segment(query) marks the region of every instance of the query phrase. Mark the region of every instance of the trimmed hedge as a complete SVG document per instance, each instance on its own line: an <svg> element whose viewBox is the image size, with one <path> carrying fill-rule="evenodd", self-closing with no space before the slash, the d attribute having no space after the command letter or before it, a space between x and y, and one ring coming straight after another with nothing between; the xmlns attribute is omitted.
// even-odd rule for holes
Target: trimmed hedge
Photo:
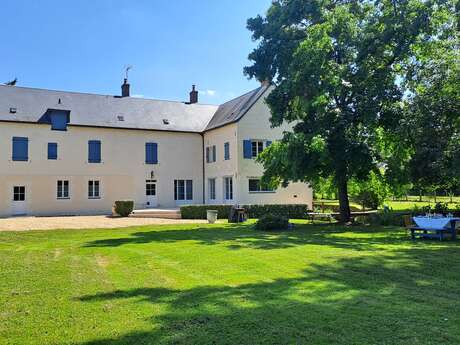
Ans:
<svg viewBox="0 0 460 345"><path fill-rule="evenodd" d="M128 200L124 200L126 201L115 201L115 212L122 217L128 217L132 212L134 208L134 201Z"/></svg>
<svg viewBox="0 0 460 345"><path fill-rule="evenodd" d="M241 205L248 213L248 218L259 218L266 214L270 214L285 217L289 219L307 219L308 205L304 204L268 204L266 205ZM181 213L183 219L206 219L206 210L218 210L218 219L228 219L232 205L189 205L180 207Z"/></svg>
<svg viewBox="0 0 460 345"><path fill-rule="evenodd" d="M275 215L273 214L266 214L262 216L261 216L255 225L255 229L258 230L268 231L275 230L273 231L287 230L289 227L289 220L287 217Z"/></svg>

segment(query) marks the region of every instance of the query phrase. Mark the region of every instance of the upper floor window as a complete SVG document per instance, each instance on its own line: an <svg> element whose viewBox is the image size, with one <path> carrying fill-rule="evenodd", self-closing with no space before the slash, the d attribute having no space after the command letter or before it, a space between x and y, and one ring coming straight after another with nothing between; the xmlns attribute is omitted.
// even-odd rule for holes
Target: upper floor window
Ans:
<svg viewBox="0 0 460 345"><path fill-rule="evenodd" d="M216 162L216 147L217 146L214 145L206 147L206 162L209 163Z"/></svg>
<svg viewBox="0 0 460 345"><path fill-rule="evenodd" d="M98 180L89 180L88 183L88 198L91 199L99 199L100 197L100 181Z"/></svg>
<svg viewBox="0 0 460 345"><path fill-rule="evenodd" d="M26 137L13 137L12 140L12 160L15 161L28 161L28 138Z"/></svg>
<svg viewBox="0 0 460 345"><path fill-rule="evenodd" d="M179 201L185 201L185 200L189 201L193 200L193 181L191 180L174 180L174 200Z"/></svg>
<svg viewBox="0 0 460 345"><path fill-rule="evenodd" d="M273 189L261 183L260 179L249 179L249 192L273 192Z"/></svg>
<svg viewBox="0 0 460 345"><path fill-rule="evenodd" d="M229 160L230 158L230 144L229 142L225 142L224 145L224 160Z"/></svg>
<svg viewBox="0 0 460 345"><path fill-rule="evenodd" d="M88 143L88 162L91 163L101 163L101 142L98 140L90 140Z"/></svg>
<svg viewBox="0 0 460 345"><path fill-rule="evenodd" d="M57 183L57 198L60 199L69 199L70 197L70 184L68 180L58 180Z"/></svg>
<svg viewBox="0 0 460 345"><path fill-rule="evenodd" d="M263 141L255 140L251 142L251 154L253 158L257 157L259 153L261 153L262 152L264 148Z"/></svg>
<svg viewBox="0 0 460 345"><path fill-rule="evenodd" d="M148 164L158 164L158 144L156 143L151 142L145 144L145 163Z"/></svg>
<svg viewBox="0 0 460 345"><path fill-rule="evenodd" d="M58 151L57 147L57 143L48 143L48 160L57 160Z"/></svg>
<svg viewBox="0 0 460 345"><path fill-rule="evenodd" d="M243 143L243 157L246 159L250 159L255 158L267 147L271 144L271 141L267 140L244 140Z"/></svg>
<svg viewBox="0 0 460 345"><path fill-rule="evenodd" d="M211 200L215 200L216 198L216 180L215 178L211 178L208 180L209 192L209 199Z"/></svg>

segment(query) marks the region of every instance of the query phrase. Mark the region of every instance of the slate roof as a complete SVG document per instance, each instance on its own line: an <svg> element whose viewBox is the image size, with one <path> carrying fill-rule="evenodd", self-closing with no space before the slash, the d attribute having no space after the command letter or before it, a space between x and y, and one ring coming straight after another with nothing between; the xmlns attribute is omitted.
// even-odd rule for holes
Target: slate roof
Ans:
<svg viewBox="0 0 460 345"><path fill-rule="evenodd" d="M188 104L181 102L126 97L122 98L117 96L58 91L12 86L0 85L0 121L28 122L37 123L44 116L48 109L66 110L70 112L70 125L76 125L98 127L179 131L200 133L206 130L222 126L239 120L263 93L268 87L261 87L220 106L199 104ZM16 108L16 113L10 113L10 108ZM167 119L168 125L163 121Z"/></svg>
<svg viewBox="0 0 460 345"><path fill-rule="evenodd" d="M236 122L241 119L254 104L265 92L269 86L262 86L243 95L229 101L219 106L216 112L208 124L205 130L209 130L214 128L221 127L227 124L231 123Z"/></svg>

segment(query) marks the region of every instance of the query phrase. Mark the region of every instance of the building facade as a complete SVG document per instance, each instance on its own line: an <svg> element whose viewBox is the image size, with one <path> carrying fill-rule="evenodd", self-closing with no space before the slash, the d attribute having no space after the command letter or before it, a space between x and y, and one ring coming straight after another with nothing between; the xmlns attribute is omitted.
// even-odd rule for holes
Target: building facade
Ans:
<svg viewBox="0 0 460 345"><path fill-rule="evenodd" d="M270 128L270 112L264 100L271 88L266 85L219 106L198 104L198 92L192 89L189 102L172 102L129 97L129 86L125 81L121 97L56 91L8 86L0 86L0 216L24 215L97 214L110 213L115 200L134 200L136 208L173 208L186 204L261 204L312 203L312 191L307 184L294 183L285 188L270 190L260 187L259 180L263 173L262 166L254 161L257 154L280 137L288 127Z"/></svg>

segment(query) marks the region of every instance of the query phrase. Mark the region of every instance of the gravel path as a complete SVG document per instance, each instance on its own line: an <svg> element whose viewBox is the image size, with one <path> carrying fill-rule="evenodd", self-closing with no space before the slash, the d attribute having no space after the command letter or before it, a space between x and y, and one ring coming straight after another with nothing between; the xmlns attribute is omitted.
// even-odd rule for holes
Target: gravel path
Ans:
<svg viewBox="0 0 460 345"><path fill-rule="evenodd" d="M146 225L201 223L208 223L204 220L193 220L171 219L147 218L113 218L105 216L67 216L65 217L20 217L0 219L0 231L17 231L40 230L65 229L71 229L116 228L133 226Z"/></svg>

